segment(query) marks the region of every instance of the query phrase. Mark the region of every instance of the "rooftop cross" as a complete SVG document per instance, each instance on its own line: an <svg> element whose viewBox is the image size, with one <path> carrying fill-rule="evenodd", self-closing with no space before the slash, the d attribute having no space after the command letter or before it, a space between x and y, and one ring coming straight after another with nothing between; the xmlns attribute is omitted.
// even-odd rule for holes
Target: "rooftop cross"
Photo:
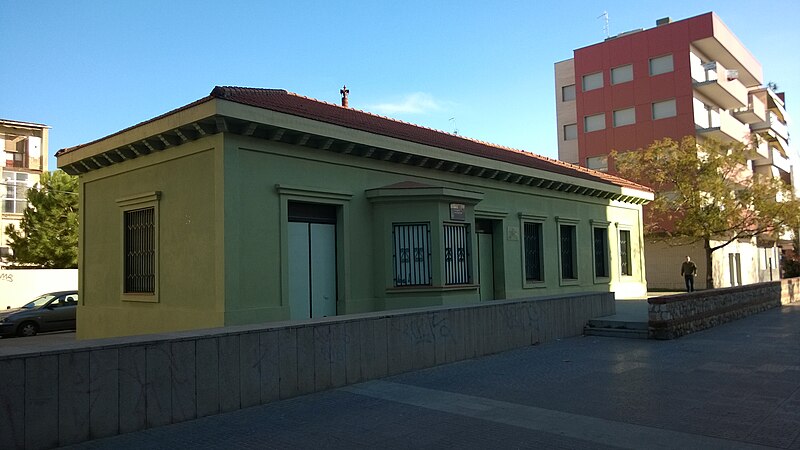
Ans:
<svg viewBox="0 0 800 450"><path fill-rule="evenodd" d="M346 85L343 85L343 88L339 91L342 96L342 98L341 103L343 107L348 107L348 99L349 89L347 89Z"/></svg>

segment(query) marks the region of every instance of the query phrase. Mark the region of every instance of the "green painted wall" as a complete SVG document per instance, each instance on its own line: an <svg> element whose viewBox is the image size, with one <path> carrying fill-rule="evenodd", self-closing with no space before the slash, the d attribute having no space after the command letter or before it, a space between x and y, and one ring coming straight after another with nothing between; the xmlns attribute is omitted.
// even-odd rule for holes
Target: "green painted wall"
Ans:
<svg viewBox="0 0 800 450"><path fill-rule="evenodd" d="M217 134L82 175L81 284L83 305L79 308L78 338L91 338L286 320L290 317L287 272L287 206L290 201L332 204L337 207L337 313L342 314L433 305L479 303L479 285L442 287L442 224L449 221L449 202L466 203L466 223L471 224L472 274L477 273L475 218L494 219L494 244L495 293L508 299L576 292L615 290L620 298L642 296L646 291L641 253L641 207L452 173L314 149L233 134ZM125 301L122 295L122 214L118 199L159 190L159 278L157 302ZM393 222L430 222L434 287L394 288L393 284L391 227ZM534 286L523 283L521 214L543 220L545 282ZM578 234L579 280L566 286L559 281L557 219L575 220ZM406 181L432 185L451 194L389 201L384 197L368 198L367 191ZM611 278L596 280L593 276L591 221L608 224ZM617 231L623 225L632 230L634 275L622 278L619 274Z"/></svg>
<svg viewBox="0 0 800 450"><path fill-rule="evenodd" d="M216 288L220 273L214 236L220 227L216 218L218 207L214 147L222 137L211 137L155 154L145 156L101 170L91 172L81 177L82 197L81 220L81 259L80 273L81 305L78 310L78 338L91 338L221 326L224 322L224 296ZM116 200L152 191L161 191L161 198L158 203L159 223L159 269L157 302L126 301L122 299L123 264L122 251L123 213Z"/></svg>
<svg viewBox="0 0 800 450"><path fill-rule="evenodd" d="M287 277L285 272L287 204L290 200L339 205L338 248L339 314L406 307L479 302L478 287L439 289L400 289L392 287L391 223L431 221L433 248L441 247L440 224L449 221L447 203L422 201L387 203L369 201L364 191L406 181L410 181L481 193L485 199L468 209L467 223L471 223L485 211L505 213L495 238L499 256L494 266L505 269L503 285L494 287L509 299L569 292L616 290L619 296L643 296L646 291L640 246L641 207L617 202L612 206L600 200L572 194L564 194L473 177L436 171L295 146L236 135L225 135L226 265L228 272L226 295L226 324L289 319ZM544 216L545 284L525 288L522 269L522 241L509 236L521 232L520 213ZM562 285L559 279L558 264L557 217L577 220L579 263L579 281L572 285ZM593 273L591 220L608 222L611 275L610 279L595 280ZM633 260L635 268L632 277L619 277L617 224L629 227L634 236ZM441 264L434 264L434 285L441 285ZM471 229L472 249L477 245L475 232ZM477 262L473 256L473 274L477 269Z"/></svg>

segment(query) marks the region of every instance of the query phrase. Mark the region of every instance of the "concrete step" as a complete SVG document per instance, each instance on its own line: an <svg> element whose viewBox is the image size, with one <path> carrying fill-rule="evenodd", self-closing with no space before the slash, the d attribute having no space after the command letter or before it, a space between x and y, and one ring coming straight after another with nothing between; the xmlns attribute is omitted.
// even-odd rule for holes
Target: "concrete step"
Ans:
<svg viewBox="0 0 800 450"><path fill-rule="evenodd" d="M641 330L648 331L648 324L646 321L630 320L623 320L615 319L613 316L590 319L587 323L587 327L594 328L628 329L629 330Z"/></svg>
<svg viewBox="0 0 800 450"><path fill-rule="evenodd" d="M588 327L588 326L584 328L584 335L589 336L618 337L622 338L641 339L648 339L648 330L616 328L604 328Z"/></svg>

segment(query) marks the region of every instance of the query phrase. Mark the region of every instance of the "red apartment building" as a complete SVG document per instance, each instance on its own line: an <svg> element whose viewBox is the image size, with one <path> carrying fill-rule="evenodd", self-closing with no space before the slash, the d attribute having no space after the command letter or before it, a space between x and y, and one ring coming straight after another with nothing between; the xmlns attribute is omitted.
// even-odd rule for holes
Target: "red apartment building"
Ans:
<svg viewBox="0 0 800 450"><path fill-rule="evenodd" d="M629 31L589 46L574 50L574 57L555 64L556 93L559 159L598 170L614 173L613 162L609 162L608 155L614 149L622 151L647 147L655 140L667 137L678 139L690 134L698 138L713 137L720 141L746 140L752 132L764 133L768 138L758 150L758 156L750 162L750 171L778 176L791 183L793 178L792 161L783 95L765 87L761 65L715 13L711 12L674 23L668 18L658 20L655 28ZM716 287L746 284L779 278L779 250L773 243L738 242L715 253L714 276ZM698 262L705 261L702 245L677 247L653 240L646 242L645 251L648 286L652 289L681 289L680 263L688 255ZM699 263L698 284L703 287L705 276L705 264Z"/></svg>

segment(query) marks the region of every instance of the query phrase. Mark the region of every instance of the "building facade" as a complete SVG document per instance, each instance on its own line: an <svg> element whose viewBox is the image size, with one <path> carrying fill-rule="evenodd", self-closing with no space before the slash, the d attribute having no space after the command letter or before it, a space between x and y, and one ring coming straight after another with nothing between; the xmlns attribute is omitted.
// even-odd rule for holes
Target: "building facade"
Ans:
<svg viewBox="0 0 800 450"><path fill-rule="evenodd" d="M27 190L38 182L42 173L47 171L48 155L48 139L49 127L41 124L0 119L0 139L2 139L4 164L2 168L2 175L3 185L0 191L4 193L0 218L0 268L5 264L5 260L11 251L7 242L5 228L9 225L13 225L18 228L22 214L27 206Z"/></svg>
<svg viewBox="0 0 800 450"><path fill-rule="evenodd" d="M649 189L607 174L289 93L282 90L218 87L203 99L105 138L57 153L59 168L79 176L81 197L79 338L89 338L309 318L402 308L458 304L591 291L615 291L618 297L640 297L646 293L641 206L654 197Z"/></svg>
<svg viewBox="0 0 800 450"><path fill-rule="evenodd" d="M771 174L796 187L783 95L764 85L762 66L713 12L679 21L660 19L654 28L623 33L593 45L574 50L574 57L555 64L556 97L559 159L600 171L616 173L608 155L612 150L625 151L648 147L653 141L667 137L678 140L685 136L694 136L700 140L710 137L723 142L734 141L748 142L752 133L757 132L766 137L747 169L750 173ZM779 279L779 249L774 242L758 242L737 242L715 253L714 278L718 287ZM680 289L684 285L679 273L680 262L688 255L699 261L706 259L702 245L677 247L661 241L649 240L646 249L650 289ZM699 264L698 280L705 280L705 264Z"/></svg>

